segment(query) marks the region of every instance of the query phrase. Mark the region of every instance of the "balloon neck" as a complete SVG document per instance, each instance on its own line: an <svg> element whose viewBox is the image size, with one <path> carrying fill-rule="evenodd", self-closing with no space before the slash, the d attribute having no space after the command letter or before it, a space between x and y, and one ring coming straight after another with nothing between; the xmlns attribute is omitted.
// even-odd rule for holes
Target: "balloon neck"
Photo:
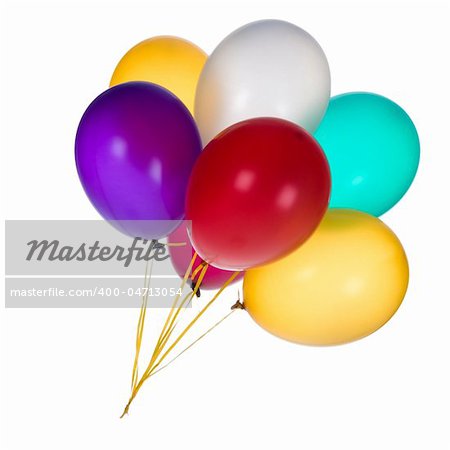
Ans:
<svg viewBox="0 0 450 450"><path fill-rule="evenodd" d="M193 280L191 280L191 287L192 291L195 291L196 282ZM199 287L196 292L196 297L200 297L201 295L200 287Z"/></svg>
<svg viewBox="0 0 450 450"><path fill-rule="evenodd" d="M245 306L244 305L240 300L241 299L238 299L235 304L231 307L231 310L235 310L237 309L241 310L245 310Z"/></svg>

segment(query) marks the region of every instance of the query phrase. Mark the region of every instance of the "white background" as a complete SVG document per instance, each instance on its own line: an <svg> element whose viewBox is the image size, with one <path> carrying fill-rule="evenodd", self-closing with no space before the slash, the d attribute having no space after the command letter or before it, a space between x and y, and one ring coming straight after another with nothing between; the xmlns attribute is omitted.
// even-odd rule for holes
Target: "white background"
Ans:
<svg viewBox="0 0 450 450"><path fill-rule="evenodd" d="M1 144L4 217L11 219L97 218L78 181L73 158L74 137L79 118L90 101L107 87L112 71L123 53L140 40L159 34L172 34L188 38L209 52L231 31L244 23L262 18L288 19L309 31L323 47L331 66L333 94L354 90L370 90L396 100L414 118L422 143L422 159L417 178L404 199L383 218L401 238L411 262L411 281L408 295L395 317L377 333L356 343L332 348L311 348L287 343L264 332L240 311L163 373L151 379L138 396L127 419L117 419L128 395L137 310L1 310L2 358L3 425L7 430L6 450L39 449L219 448L340 449L449 449L449 387L450 301L449 288L449 135L448 10L443 3L417 2L231 1L124 1L118 2L4 1L1 13ZM225 312L237 295L234 288L221 301L216 315Z"/></svg>

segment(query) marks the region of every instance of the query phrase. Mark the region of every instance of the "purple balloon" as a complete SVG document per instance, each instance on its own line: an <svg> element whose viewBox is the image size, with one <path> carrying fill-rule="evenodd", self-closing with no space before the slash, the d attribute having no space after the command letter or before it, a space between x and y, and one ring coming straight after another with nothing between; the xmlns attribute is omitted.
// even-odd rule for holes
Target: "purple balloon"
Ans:
<svg viewBox="0 0 450 450"><path fill-rule="evenodd" d="M184 217L186 188L193 165L201 150L201 142L196 125L189 111L177 97L163 87L148 82L129 82L112 87L96 98L87 109L80 122L77 132L75 146L75 156L78 173L86 194L99 213L108 221L125 221L112 224L131 236L152 239L158 239L170 233ZM152 222L136 222L132 221L156 221Z"/></svg>
<svg viewBox="0 0 450 450"><path fill-rule="evenodd" d="M186 223L182 223L177 229L168 236L168 243L173 245L168 246L172 264L180 278L184 278L195 251L191 244L187 230ZM223 270L209 265L201 284L201 289L211 290L218 289L223 286L226 281L231 277L234 271ZM191 271L195 271L204 261L198 254ZM240 272L233 282L241 280L244 276L244 272ZM195 283L197 281L201 271L199 271L193 280L189 279ZM174 245L172 244L185 244L183 245Z"/></svg>

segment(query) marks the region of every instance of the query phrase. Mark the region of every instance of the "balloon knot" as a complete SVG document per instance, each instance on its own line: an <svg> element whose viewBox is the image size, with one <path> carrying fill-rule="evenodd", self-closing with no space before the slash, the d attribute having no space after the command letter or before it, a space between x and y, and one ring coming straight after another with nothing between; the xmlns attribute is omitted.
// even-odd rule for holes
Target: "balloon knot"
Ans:
<svg viewBox="0 0 450 450"><path fill-rule="evenodd" d="M245 306L244 305L240 300L239 298L233 306L232 304L231 310L237 310L235 309L245 310Z"/></svg>
<svg viewBox="0 0 450 450"><path fill-rule="evenodd" d="M195 290L196 282L192 280L191 281L191 288L193 292ZM196 292L196 297L200 297L201 296L201 292L199 287Z"/></svg>

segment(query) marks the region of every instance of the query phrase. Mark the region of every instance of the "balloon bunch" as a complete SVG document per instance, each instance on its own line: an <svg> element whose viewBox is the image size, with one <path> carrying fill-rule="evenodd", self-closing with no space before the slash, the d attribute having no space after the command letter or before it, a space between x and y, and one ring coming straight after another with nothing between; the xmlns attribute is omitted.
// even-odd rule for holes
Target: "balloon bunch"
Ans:
<svg viewBox="0 0 450 450"><path fill-rule="evenodd" d="M76 138L76 162L80 179L90 200L106 220L130 220L121 230L129 235L157 239L168 236L169 243L186 242L184 247L170 246L172 261L184 283L190 280L194 291L188 299L174 303L149 365L139 382L135 366L131 401L144 381L157 371L172 332L173 317L179 313L179 306L199 292L199 288L223 290L229 283L243 277L243 306L255 321L271 333L294 342L315 345L341 344L366 336L385 324L401 304L408 284L408 264L402 245L392 231L377 218L397 203L411 185L419 163L419 142L415 127L405 111L389 99L372 93L346 93L330 99L330 71L324 52L312 36L296 25L278 20L265 20L247 24L227 36L209 57L195 45L176 37L157 37L142 42L127 52L114 71L110 88L94 100L81 119ZM172 225L143 225L141 220L170 220ZM137 342L138 357L143 321L141 310ZM190 227L178 226L185 217ZM217 293L200 314L217 298Z"/></svg>

